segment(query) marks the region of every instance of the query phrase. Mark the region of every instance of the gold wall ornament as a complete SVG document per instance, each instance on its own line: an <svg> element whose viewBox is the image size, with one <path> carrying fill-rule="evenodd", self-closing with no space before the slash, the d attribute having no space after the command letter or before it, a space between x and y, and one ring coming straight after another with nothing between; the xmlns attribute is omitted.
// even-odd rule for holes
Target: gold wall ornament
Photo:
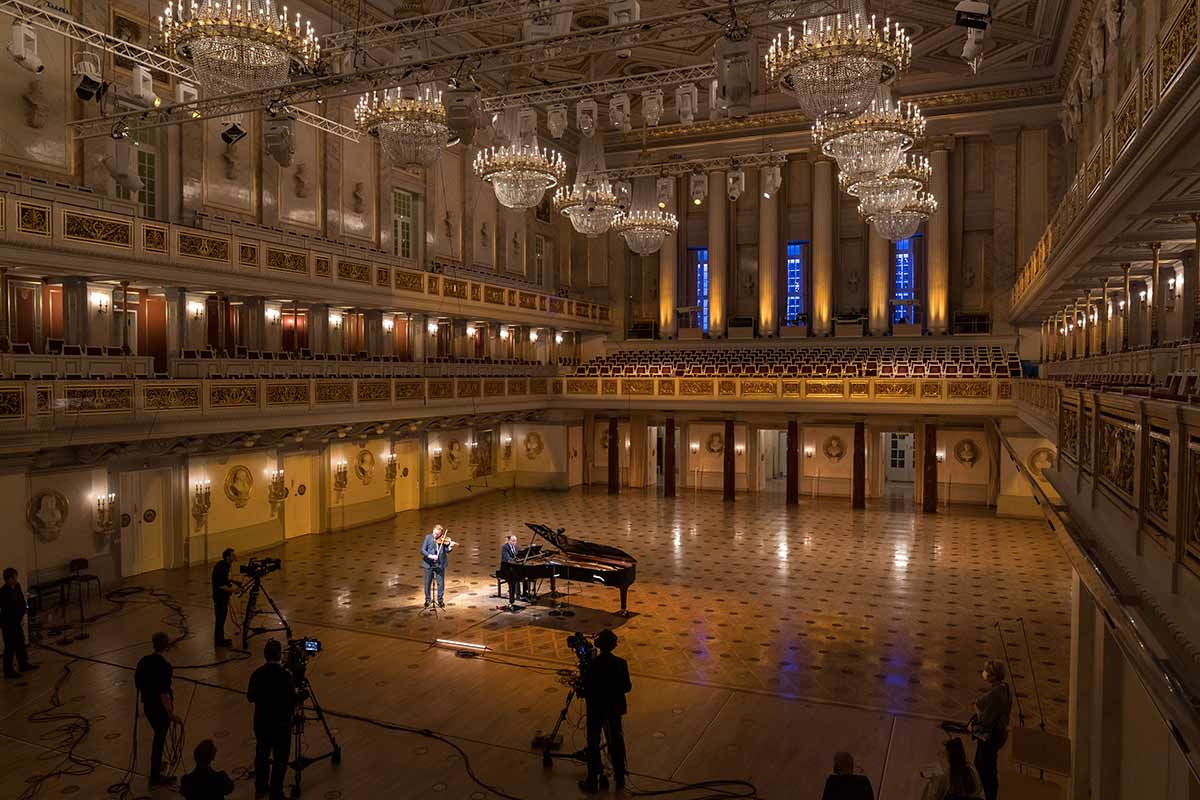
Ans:
<svg viewBox="0 0 1200 800"><path fill-rule="evenodd" d="M741 385L743 397L776 397L777 382L773 380L744 380Z"/></svg>
<svg viewBox="0 0 1200 800"><path fill-rule="evenodd" d="M398 379L394 381L395 397L397 401L410 400L423 400L425 397L425 381L418 379Z"/></svg>
<svg viewBox="0 0 1200 800"><path fill-rule="evenodd" d="M456 438L451 438L448 442L445 452L446 460L448 465L451 470L457 471L462 461L463 444Z"/></svg>
<svg viewBox="0 0 1200 800"><path fill-rule="evenodd" d="M875 398L916 398L916 383L913 381L900 381L878 380L875 383Z"/></svg>
<svg viewBox="0 0 1200 800"><path fill-rule="evenodd" d="M812 398L841 398L843 395L843 386L841 380L805 380L805 396Z"/></svg>
<svg viewBox="0 0 1200 800"><path fill-rule="evenodd" d="M368 402L385 402L391 400L391 386L389 381L385 380L359 380L357 384L357 401L361 403Z"/></svg>
<svg viewBox="0 0 1200 800"><path fill-rule="evenodd" d="M547 393L547 380L544 378L528 378L529 393L532 395L543 395Z"/></svg>
<svg viewBox="0 0 1200 800"><path fill-rule="evenodd" d="M504 378L498 379L487 379L483 381L483 393L485 397L491 397L504 396L506 392Z"/></svg>
<svg viewBox="0 0 1200 800"><path fill-rule="evenodd" d="M198 259L224 263L230 263L230 244L229 240L179 231L176 235L176 248L179 255Z"/></svg>
<svg viewBox="0 0 1200 800"><path fill-rule="evenodd" d="M675 389L674 380L670 378L660 379L657 382L658 396L675 397Z"/></svg>
<svg viewBox="0 0 1200 800"><path fill-rule="evenodd" d="M395 288L401 290L422 293L424 292L424 277L421 273L417 273L401 270L395 270L393 279Z"/></svg>
<svg viewBox="0 0 1200 800"><path fill-rule="evenodd" d="M428 380L427 385L428 396L430 400L442 399L452 399L454 395L454 387L453 380Z"/></svg>
<svg viewBox="0 0 1200 800"><path fill-rule="evenodd" d="M23 388L18 388L6 387L0 390L0 418L20 418L24 417L24 408L25 392Z"/></svg>
<svg viewBox="0 0 1200 800"><path fill-rule="evenodd" d="M238 508L243 508L249 503L254 487L254 479L250 469L243 465L235 465L227 471L224 482L224 492L227 498Z"/></svg>
<svg viewBox="0 0 1200 800"><path fill-rule="evenodd" d="M296 274L308 274L308 259L305 253L267 247L266 252L266 265L268 269Z"/></svg>
<svg viewBox="0 0 1200 800"><path fill-rule="evenodd" d="M947 383L947 395L949 399L959 400L964 399L990 399L991 393L991 385L989 381L975 381L951 380Z"/></svg>
<svg viewBox="0 0 1200 800"><path fill-rule="evenodd" d="M239 262L241 266L257 268L258 264L258 249L257 245L245 243L239 243Z"/></svg>
<svg viewBox="0 0 1200 800"><path fill-rule="evenodd" d="M163 254L167 254L167 228L155 225L143 224L142 229L142 246L143 250L150 253Z"/></svg>
<svg viewBox="0 0 1200 800"><path fill-rule="evenodd" d="M527 379L509 379L507 387L509 396L524 396L528 394L528 383Z"/></svg>
<svg viewBox="0 0 1200 800"><path fill-rule="evenodd" d="M355 475L364 486L370 484L374 476L376 464L376 460L373 452L365 448L361 448L355 458L354 467L354 471Z"/></svg>
<svg viewBox="0 0 1200 800"><path fill-rule="evenodd" d="M474 398L481 396L481 382L476 379L458 379L456 382L456 395L460 398Z"/></svg>
<svg viewBox="0 0 1200 800"><path fill-rule="evenodd" d="M838 463L846 456L846 447L845 442L840 436L832 435L825 439L822 445L822 451L828 461L832 463Z"/></svg>
<svg viewBox="0 0 1200 800"><path fill-rule="evenodd" d="M43 542L53 542L58 538L69 516L70 503L62 493L54 489L44 489L35 493L27 503L26 518L30 528L37 538Z"/></svg>
<svg viewBox="0 0 1200 800"><path fill-rule="evenodd" d="M16 206L17 212L17 221L16 230L20 233L27 233L47 237L51 237L50 222L50 210L49 206L43 206L22 201L18 201Z"/></svg>
<svg viewBox="0 0 1200 800"><path fill-rule="evenodd" d="M1073 407L1063 407L1060 414L1058 443L1059 451L1073 458L1078 456L1077 444L1078 442L1079 424L1078 410Z"/></svg>
<svg viewBox="0 0 1200 800"><path fill-rule="evenodd" d="M522 291L518 293L518 307L529 310L538 310L537 295L534 293Z"/></svg>
<svg viewBox="0 0 1200 800"><path fill-rule="evenodd" d="M714 455L718 455L724 453L724 445L723 434L715 431L706 438L705 448L707 452Z"/></svg>
<svg viewBox="0 0 1200 800"><path fill-rule="evenodd" d="M973 468L979 457L979 448L973 439L962 439L955 443L953 450L955 459L961 464L969 469Z"/></svg>
<svg viewBox="0 0 1200 800"><path fill-rule="evenodd" d="M1092 465L1092 449L1093 415L1091 409L1083 409L1081 416L1081 444L1079 454L1079 460L1085 469L1090 469Z"/></svg>
<svg viewBox="0 0 1200 800"><path fill-rule="evenodd" d="M490 304L501 305L505 305L505 294L502 288L484 285L484 302Z"/></svg>
<svg viewBox="0 0 1200 800"><path fill-rule="evenodd" d="M618 381L615 379L601 379L601 393L604 395L618 395Z"/></svg>
<svg viewBox="0 0 1200 800"><path fill-rule="evenodd" d="M331 268L331 262L329 257L319 256L314 259L314 274L318 277L330 277L332 273Z"/></svg>
<svg viewBox="0 0 1200 800"><path fill-rule="evenodd" d="M593 395L597 393L597 385L598 383L596 379L568 379L566 382L566 393L569 395Z"/></svg>
<svg viewBox="0 0 1200 800"><path fill-rule="evenodd" d="M179 386L168 384L146 386L143 390L143 406L145 410L177 410L196 409L200 408L200 389L199 384Z"/></svg>
<svg viewBox="0 0 1200 800"><path fill-rule="evenodd" d="M632 396L649 396L654 394L654 379L644 379L628 378L622 380L622 388L624 394Z"/></svg>
<svg viewBox="0 0 1200 800"><path fill-rule="evenodd" d="M686 397L712 397L714 382L708 379L680 379L679 384L679 391L681 396Z"/></svg>
<svg viewBox="0 0 1200 800"><path fill-rule="evenodd" d="M319 404L343 403L347 404L353 402L353 384L349 381L317 381L316 386L316 394L315 401Z"/></svg>
<svg viewBox="0 0 1200 800"><path fill-rule="evenodd" d="M533 461L541 455L545 447L543 439L539 433L535 431L531 431L524 437L523 442L526 458Z"/></svg>
<svg viewBox="0 0 1200 800"><path fill-rule="evenodd" d="M303 405L309 403L309 382L296 382L294 383L273 383L267 385L266 394L266 401L268 405Z"/></svg>
<svg viewBox="0 0 1200 800"><path fill-rule="evenodd" d="M1170 485L1169 463L1170 459L1170 444L1169 435L1158 431L1151 431L1147 453L1147 513L1164 531L1168 523L1168 516Z"/></svg>
<svg viewBox="0 0 1200 800"><path fill-rule="evenodd" d="M95 413L110 413L133 410L132 385L107 386L68 386L62 389L61 395L66 413L88 414Z"/></svg>
<svg viewBox="0 0 1200 800"><path fill-rule="evenodd" d="M64 239L92 244L106 245L123 249L131 249L133 241L133 221L121 221L72 211L62 210L62 233Z"/></svg>
<svg viewBox="0 0 1200 800"><path fill-rule="evenodd" d="M921 399L939 399L941 396L941 384L937 381L921 381Z"/></svg>
<svg viewBox="0 0 1200 800"><path fill-rule="evenodd" d="M1127 424L1106 418L1102 422L1100 432L1100 475L1116 490L1123 495L1126 501L1132 502L1135 466L1134 461L1134 429Z"/></svg>
<svg viewBox="0 0 1200 800"><path fill-rule="evenodd" d="M371 284L371 269L369 264L361 262L339 259L337 265L337 277L343 280L360 283Z"/></svg>
<svg viewBox="0 0 1200 800"><path fill-rule="evenodd" d="M1055 455L1052 449L1044 447L1040 447L1033 450L1027 458L1026 465L1035 477L1043 479L1045 471L1054 467Z"/></svg>
<svg viewBox="0 0 1200 800"><path fill-rule="evenodd" d="M467 289L468 285L467 281L447 278L443 281L443 296L453 298L467 300Z"/></svg>
<svg viewBox="0 0 1200 800"><path fill-rule="evenodd" d="M1186 545L1189 555L1193 558L1200 559L1200 451L1194 441L1188 448L1187 473L1186 479L1187 485L1186 497L1188 505L1184 533L1186 537Z"/></svg>
<svg viewBox="0 0 1200 800"><path fill-rule="evenodd" d="M209 392L208 405L213 408L229 408L254 407L258 405L258 385L254 383L246 384L222 385L210 386Z"/></svg>

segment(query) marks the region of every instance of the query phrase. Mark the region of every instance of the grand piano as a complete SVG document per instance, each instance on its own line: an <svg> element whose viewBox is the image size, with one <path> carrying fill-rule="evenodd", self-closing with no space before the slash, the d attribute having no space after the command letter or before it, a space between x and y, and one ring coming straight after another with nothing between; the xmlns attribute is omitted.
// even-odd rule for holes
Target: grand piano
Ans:
<svg viewBox="0 0 1200 800"><path fill-rule="evenodd" d="M624 551L617 548L570 538L561 529L555 530L543 524L526 522L526 526L548 543L549 547L534 543L521 551L516 559L504 565L514 579L537 582L549 578L552 595L556 590L556 581L561 580L595 583L619 589L622 615L627 616L627 595L629 587L636 579L636 559Z"/></svg>

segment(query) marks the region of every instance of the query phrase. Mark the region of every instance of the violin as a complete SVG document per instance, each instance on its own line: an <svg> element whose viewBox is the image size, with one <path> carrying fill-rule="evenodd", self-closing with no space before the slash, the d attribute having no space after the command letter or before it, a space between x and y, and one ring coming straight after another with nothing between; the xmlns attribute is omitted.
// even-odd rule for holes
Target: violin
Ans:
<svg viewBox="0 0 1200 800"><path fill-rule="evenodd" d="M444 547L448 550L452 549L454 547L458 546L459 543L453 540L446 532L441 538L436 540L437 544Z"/></svg>

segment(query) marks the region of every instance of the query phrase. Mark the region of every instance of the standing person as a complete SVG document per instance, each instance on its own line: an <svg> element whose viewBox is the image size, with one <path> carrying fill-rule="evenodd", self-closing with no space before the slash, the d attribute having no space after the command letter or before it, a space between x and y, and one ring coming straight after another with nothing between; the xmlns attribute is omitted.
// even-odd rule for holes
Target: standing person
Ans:
<svg viewBox="0 0 1200 800"><path fill-rule="evenodd" d="M939 749L940 773L928 776L921 800L982 800L982 789L980 777L967 761L965 749L961 739L954 737L945 741L943 747Z"/></svg>
<svg viewBox="0 0 1200 800"><path fill-rule="evenodd" d="M507 582L509 599L508 611L513 612L517 611L516 602L518 577L509 565L516 562L519 550L516 536L510 534L501 549L501 573Z"/></svg>
<svg viewBox="0 0 1200 800"><path fill-rule="evenodd" d="M173 668L164 655L171 643L165 632L156 632L152 637L153 653L140 658L135 669L135 686L141 696L144 714L153 731L150 761L150 786L175 785L175 776L162 776L162 758L167 735L172 722L181 723L181 719L176 715L173 703L172 676Z"/></svg>
<svg viewBox="0 0 1200 800"><path fill-rule="evenodd" d="M621 718L627 711L626 695L632 688L626 660L612 654L619 640L611 630L606 629L596 636L596 645L600 651L585 671L583 696L586 704L587 729L587 777L578 784L584 792L597 792L603 771L600 749L600 738L603 731L614 773L615 788L623 789L625 780L625 749Z"/></svg>
<svg viewBox="0 0 1200 800"><path fill-rule="evenodd" d="M224 627L228 614L231 596L236 588L240 588L241 582L231 579L231 569L236 560L236 555L233 548L228 548L223 551L221 560L214 565L211 578L214 609L214 646L219 647L230 647L233 643L224 635Z"/></svg>
<svg viewBox="0 0 1200 800"><path fill-rule="evenodd" d="M444 526L437 524L430 533L425 536L421 548L424 576L424 607L428 608L432 606L431 587L435 577L437 582L437 606L445 609L444 596L445 572L447 567L449 551L456 545L446 534Z"/></svg>
<svg viewBox="0 0 1200 800"><path fill-rule="evenodd" d="M214 770L211 766L215 759L217 748L211 739L204 739L195 747L193 753L196 766L193 771L183 776L180 781L180 792L186 800L219 800L233 793L235 784L226 772Z"/></svg>
<svg viewBox="0 0 1200 800"><path fill-rule="evenodd" d="M854 758L849 752L838 752L834 754L833 765L833 774L828 776L822 793L821 800L874 800L873 788L868 777L854 772Z"/></svg>
<svg viewBox="0 0 1200 800"><path fill-rule="evenodd" d="M291 735L296 699L296 691L292 677L281 663L282 647L278 640L271 639L264 646L264 663L251 674L246 697L255 706L253 726L256 739L255 764L256 797L263 797L269 793L271 800L283 800L285 779L288 766Z"/></svg>
<svg viewBox="0 0 1200 800"><path fill-rule="evenodd" d="M987 691L975 700L973 705L974 715L970 725L972 734L976 739L974 766L978 773L986 800L996 800L998 789L998 753L1007 740L1013 700L1010 688L1006 680L1006 667L1002 661L992 659L985 662L981 675L989 685Z"/></svg>
<svg viewBox="0 0 1200 800"><path fill-rule="evenodd" d="M20 673L36 669L38 665L29 663L24 633L24 621L27 611L26 600L18 579L18 570L9 566L3 570L3 585L0 589L0 628L2 628L4 650L3 661L3 673L5 678L18 678ZM14 669L14 661L20 670Z"/></svg>

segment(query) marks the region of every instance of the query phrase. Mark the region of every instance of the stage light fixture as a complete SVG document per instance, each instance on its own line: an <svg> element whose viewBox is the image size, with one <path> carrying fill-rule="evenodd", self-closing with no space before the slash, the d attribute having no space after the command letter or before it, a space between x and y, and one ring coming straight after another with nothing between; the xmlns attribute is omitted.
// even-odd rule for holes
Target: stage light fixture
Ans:
<svg viewBox="0 0 1200 800"><path fill-rule="evenodd" d="M696 171L689 175L689 193L692 204L698 206L702 205L707 193L708 184L707 177L703 172Z"/></svg>
<svg viewBox="0 0 1200 800"><path fill-rule="evenodd" d="M279 166L286 167L291 165L296 148L295 131L295 118L291 115L284 115L268 118L264 135L264 142L266 150Z"/></svg>
<svg viewBox="0 0 1200 800"><path fill-rule="evenodd" d="M598 115L598 108L595 99L588 98L578 102L576 106L576 123L582 136L589 138L593 135L596 129L596 123Z"/></svg>
<svg viewBox="0 0 1200 800"><path fill-rule="evenodd" d="M76 53L72 72L75 77L75 93L79 99L86 102L95 99L98 103L107 91L108 85L103 79L101 74L99 54L90 52Z"/></svg>
<svg viewBox="0 0 1200 800"><path fill-rule="evenodd" d="M36 32L31 24L24 22L13 22L10 33L10 42L7 48L10 55L17 64L24 69L34 73L41 73L44 69L44 64L38 54L38 42Z"/></svg>
<svg viewBox="0 0 1200 800"><path fill-rule="evenodd" d="M664 106L663 93L661 89L656 89L643 92L641 102L641 114L646 125L653 127L658 125L662 115Z"/></svg>
<svg viewBox="0 0 1200 800"><path fill-rule="evenodd" d="M556 139L561 138L565 131L567 126L567 108L565 104L558 104L547 107L547 127L552 137Z"/></svg>
<svg viewBox="0 0 1200 800"><path fill-rule="evenodd" d="M247 132L237 119L227 121L222 124L220 136L222 140L226 144L232 146L247 136Z"/></svg>
<svg viewBox="0 0 1200 800"><path fill-rule="evenodd" d="M630 110L630 95L623 93L611 96L609 103L609 120L611 125L615 128L623 132L629 132L631 129Z"/></svg>
<svg viewBox="0 0 1200 800"><path fill-rule="evenodd" d="M779 189L782 185L782 180L781 169L779 165L766 165L760 168L760 180L762 195L765 199L770 199Z"/></svg>
<svg viewBox="0 0 1200 800"><path fill-rule="evenodd" d="M665 210L673 206L674 194L674 179L670 177L659 177L656 181L656 199L657 207L661 210Z"/></svg>
<svg viewBox="0 0 1200 800"><path fill-rule="evenodd" d="M685 125L693 124L698 107L698 89L696 85L690 83L676 87L675 100L676 109L680 124Z"/></svg>
<svg viewBox="0 0 1200 800"><path fill-rule="evenodd" d="M745 190L745 175L741 167L735 166L727 173L727 194L730 202L736 202Z"/></svg>

